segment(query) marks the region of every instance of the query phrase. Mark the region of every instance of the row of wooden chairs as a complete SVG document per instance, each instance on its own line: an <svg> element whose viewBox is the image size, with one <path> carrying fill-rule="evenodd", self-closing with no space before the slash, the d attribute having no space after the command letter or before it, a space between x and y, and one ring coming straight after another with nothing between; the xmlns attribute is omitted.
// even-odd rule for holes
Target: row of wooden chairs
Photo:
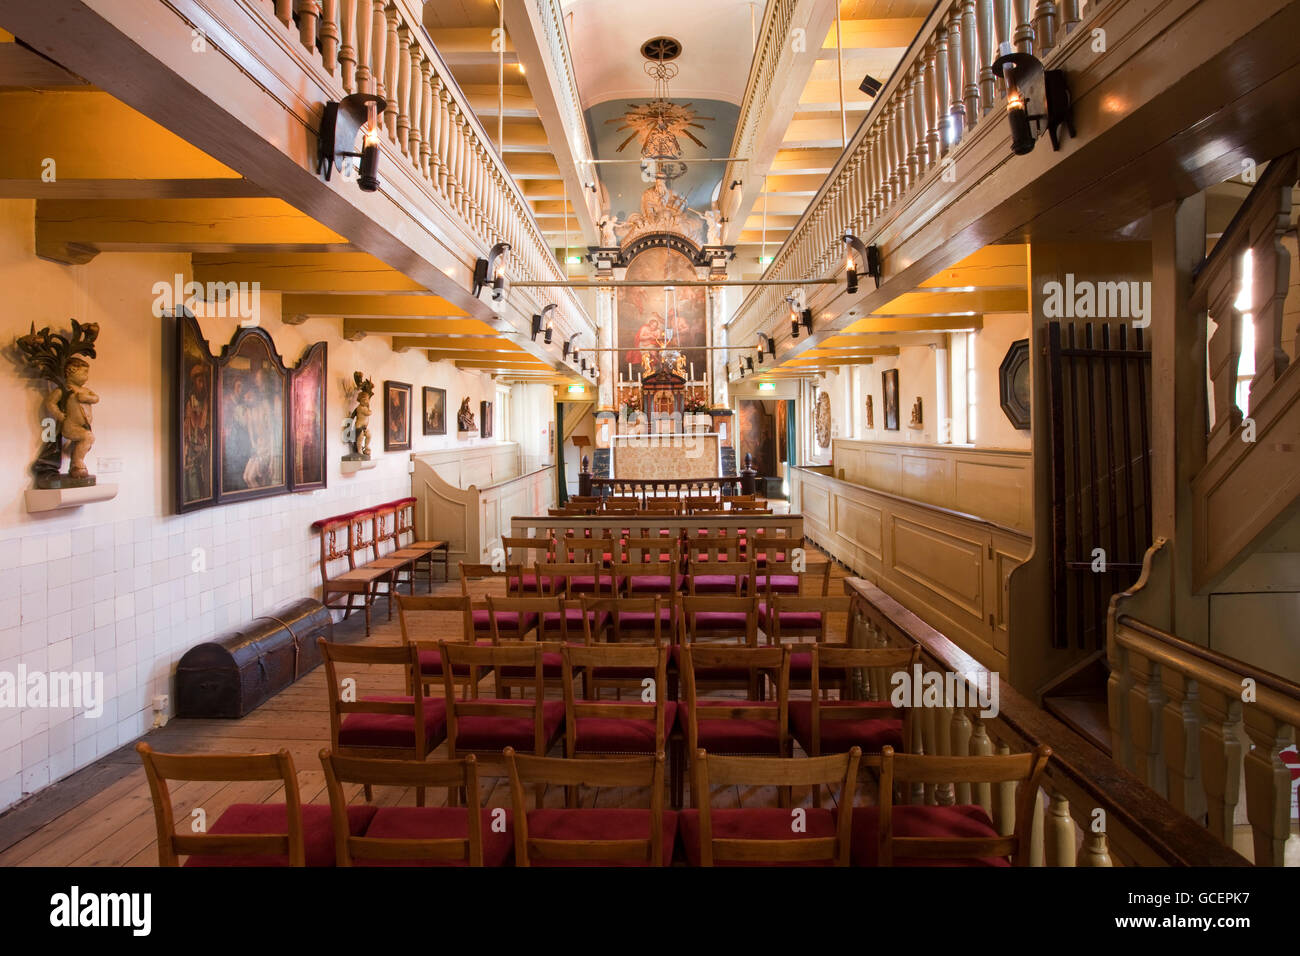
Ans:
<svg viewBox="0 0 1300 956"><path fill-rule="evenodd" d="M143 742L138 745L153 799L160 865L214 866L500 865L533 866L575 865L662 866L671 862L679 845L688 865L810 865L915 866L944 861L980 866L1028 865L1033 803L1051 751L1044 747L1025 754L967 757L902 755L887 747L879 756L864 756L857 747L844 754L804 760L716 756L700 749L693 764L701 793L718 786L836 787L838 809L714 808L706 798L694 809L675 812L664 808L664 754L600 761L527 756L507 747L503 755L511 786L511 809L481 807L475 756L430 762L349 757L322 748L319 755L326 778L329 806L303 805L290 752L230 755L159 754ZM276 781L284 787L283 804L232 804L206 832L177 833L168 781ZM1000 834L982 807L895 804L895 794L908 784L937 785L955 781L1016 786L1015 820L1011 833ZM649 809L546 808L543 793L551 787L648 787ZM384 807L348 803L344 785L448 788L448 807ZM855 806L859 767L878 768L876 807ZM528 808L527 789L532 786L535 806Z"/></svg>

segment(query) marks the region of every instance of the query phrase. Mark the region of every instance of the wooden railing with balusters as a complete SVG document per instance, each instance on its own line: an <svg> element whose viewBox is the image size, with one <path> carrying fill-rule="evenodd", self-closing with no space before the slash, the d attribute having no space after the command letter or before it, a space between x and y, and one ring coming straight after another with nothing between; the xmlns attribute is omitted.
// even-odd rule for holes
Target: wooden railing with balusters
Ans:
<svg viewBox="0 0 1300 956"><path fill-rule="evenodd" d="M1203 589L1300 495L1300 470L1294 467L1294 439L1300 432L1300 366L1300 324L1294 310L1287 312L1288 292L1296 296L1300 260L1297 256L1296 187L1300 180L1299 150L1273 160L1196 273L1193 283L1191 311L1206 314L1215 322L1207 357L1212 389L1204 465L1193 481L1195 554L1193 575L1196 588ZM1254 337L1254 370L1249 383L1249 421L1238 406L1238 382L1243 336L1243 311L1250 311ZM1249 307L1239 309L1247 251L1250 255Z"/></svg>
<svg viewBox="0 0 1300 956"><path fill-rule="evenodd" d="M863 237L894 212L910 191L948 161L973 129L1005 101L1005 81L991 67L1003 42L1018 52L1031 52L1047 61L1063 36L1074 31L1084 19L1077 0L996 0L949 0L937 4L820 190L764 273L764 278L797 282L827 276L843 257L842 236L846 230ZM766 286L749 293L731 321L733 340L749 341L785 312L786 286ZM781 22L770 9L764 26L777 30ZM1103 3L1087 3L1087 18L1095 15ZM779 341L785 323L774 326ZM738 137L745 121L743 109Z"/></svg>
<svg viewBox="0 0 1300 956"><path fill-rule="evenodd" d="M982 716L975 689L997 677L870 582L852 577L844 583L851 600L849 631L852 644L869 647L921 645L923 672L954 683L960 693L941 701L946 706L924 707L915 721L913 748L922 753L959 756L1028 751L1043 743L1052 748L1052 754L1032 821L1031 865L1064 866L1157 865L1188 866L1245 866L1248 862L1089 742L999 680L996 715ZM1003 833L1009 833L1013 819L1014 791L1009 787L958 783L924 788L912 797L935 805L981 804ZM865 692L873 699L888 699L891 689L886 674L870 680Z"/></svg>
<svg viewBox="0 0 1300 956"><path fill-rule="evenodd" d="M565 276L526 200L424 28L416 0L265 0L247 4L250 10L269 15L283 29L295 31L303 47L317 54L320 68L333 80L341 95L370 91L387 100L381 124L390 148L412 166L433 199L447 207L486 248L500 241L511 246L510 277L515 280L562 280ZM594 332L594 325L573 291L556 288L555 293L564 299L560 335L580 329Z"/></svg>
<svg viewBox="0 0 1300 956"><path fill-rule="evenodd" d="M1191 819L1206 821L1207 832L1226 843L1231 841L1244 778L1246 818L1251 828L1256 865L1283 866L1285 845L1292 832L1291 805L1292 777L1281 753L1295 746L1300 725L1300 686L1279 676L1188 642L1128 615L1112 613L1108 645L1110 722L1117 760Z"/></svg>

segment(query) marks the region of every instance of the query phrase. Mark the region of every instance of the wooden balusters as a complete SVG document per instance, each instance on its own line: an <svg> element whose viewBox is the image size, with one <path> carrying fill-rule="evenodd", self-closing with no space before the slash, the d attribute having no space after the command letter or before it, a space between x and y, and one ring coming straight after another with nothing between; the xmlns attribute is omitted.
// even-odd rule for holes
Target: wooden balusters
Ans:
<svg viewBox="0 0 1300 956"><path fill-rule="evenodd" d="M978 82L981 108L983 113L987 113L994 107L995 97L995 79L992 67L995 45L993 0L977 0L976 13L976 31L978 66Z"/></svg>
<svg viewBox="0 0 1300 956"><path fill-rule="evenodd" d="M275 0L274 8L276 18L280 20L287 28L292 22L293 4L293 0Z"/></svg>
<svg viewBox="0 0 1300 956"><path fill-rule="evenodd" d="M1076 827L1070 812L1068 800L1056 788L1048 788L1049 806L1045 823L1046 834L1045 841L1045 864L1050 867L1072 867L1076 865Z"/></svg>
<svg viewBox="0 0 1300 956"><path fill-rule="evenodd" d="M1242 703L1239 696L1226 694L1215 687L1202 686L1201 696L1204 719L1200 729L1200 751L1202 774L1206 797L1208 826L1212 834L1225 843L1231 843L1234 811L1239 800L1243 758L1241 739Z"/></svg>
<svg viewBox="0 0 1300 956"><path fill-rule="evenodd" d="M435 184L440 194L447 198L448 167L447 163L448 147L448 110L449 94L440 76L435 74L433 78L433 95L431 127L432 133L430 158L434 165L434 174Z"/></svg>
<svg viewBox="0 0 1300 956"><path fill-rule="evenodd" d="M1264 866L1282 866L1284 859L1284 846L1290 834L1291 779L1289 767L1280 758L1281 751L1293 746L1297 740L1295 728L1285 724L1259 708L1250 706L1245 713L1245 730L1253 746L1245 756L1244 766L1248 821L1252 827L1255 865Z"/></svg>
<svg viewBox="0 0 1300 956"><path fill-rule="evenodd" d="M420 147L424 132L423 102L424 92L424 83L421 68L422 53L415 35L411 34L409 46L409 62L410 78L408 86L410 99L409 101L408 152L413 164L417 169L421 167L420 158Z"/></svg>
<svg viewBox="0 0 1300 956"><path fill-rule="evenodd" d="M993 803L994 811L992 818L995 827L1000 834L1010 834L1014 832L1016 821L1016 793L1017 785L1013 780L994 785ZM1010 746L1003 742L998 742L996 748L997 755L1008 755L1012 752Z"/></svg>
<svg viewBox="0 0 1300 956"><path fill-rule="evenodd" d="M394 107L397 114L396 119L397 141L399 147L404 154L409 153L410 145L411 115L410 105L411 83L410 31L405 23L397 25L397 32L396 101Z"/></svg>
<svg viewBox="0 0 1300 956"><path fill-rule="evenodd" d="M397 136L397 123L399 107L401 100L398 75L400 66L399 55L398 14L395 6L389 4L384 10L386 37L384 68L386 104L384 118L390 140Z"/></svg>
<svg viewBox="0 0 1300 956"><path fill-rule="evenodd" d="M1081 5L1080 0L1062 0L1060 12L1061 25L1066 35L1072 32L1081 20Z"/></svg>
<svg viewBox="0 0 1300 956"><path fill-rule="evenodd" d="M919 151L919 144L924 134L920 124L917 120L917 112L919 96L917 71L913 70L903 82L902 110L903 120L902 126L906 156L906 174L905 185L909 185L918 179L922 168L922 163Z"/></svg>
<svg viewBox="0 0 1300 956"><path fill-rule="evenodd" d="M969 747L969 755L974 756L990 756L994 751L994 746L983 720L974 713L973 718L973 727ZM988 783L974 783L972 787L972 798L971 802L980 806L992 817L993 813L992 796L992 785Z"/></svg>
<svg viewBox="0 0 1300 956"><path fill-rule="evenodd" d="M1040 788L1035 795L1031 805L1030 845L1029 866L1034 867L1041 867L1045 865L1045 821L1044 804L1045 792Z"/></svg>
<svg viewBox="0 0 1300 956"><path fill-rule="evenodd" d="M374 93L375 89L371 65L371 38L373 25L372 0L356 0L356 26L357 34L355 77L355 91Z"/></svg>
<svg viewBox="0 0 1300 956"><path fill-rule="evenodd" d="M977 28L976 0L963 0L962 9L962 62L963 94L965 109L965 120L969 127L973 128L981 115L980 104L978 37Z"/></svg>
<svg viewBox="0 0 1300 956"><path fill-rule="evenodd" d="M947 31L941 22L937 28L927 67L929 78L930 97L927 101L927 117L930 128L930 153L932 162L937 163L946 154L948 146L945 134L948 110L947 49Z"/></svg>
<svg viewBox="0 0 1300 956"><path fill-rule="evenodd" d="M1086 829L1082 851L1077 861L1077 867L1111 867L1112 863L1109 853L1109 846L1107 837L1105 832L1094 832Z"/></svg>
<svg viewBox="0 0 1300 956"><path fill-rule="evenodd" d="M313 52L316 48L318 23L321 13L321 6L318 0L297 0L296 6L297 10L300 42L308 50Z"/></svg>
<svg viewBox="0 0 1300 956"><path fill-rule="evenodd" d="M1034 15L1034 30L1036 46L1035 54L1041 58L1056 46L1056 28L1057 8L1053 0L1037 0Z"/></svg>
<svg viewBox="0 0 1300 956"><path fill-rule="evenodd" d="M962 66L964 44L961 8L958 3L953 9L949 17L947 26L948 44L948 91L950 134L950 146L955 146L963 137L965 130L965 108Z"/></svg>
<svg viewBox="0 0 1300 956"><path fill-rule="evenodd" d="M387 21L384 10L384 0L372 0L372 15L370 52L371 66L372 91L386 99L388 95L387 79L384 68L387 51Z"/></svg>
<svg viewBox="0 0 1300 956"><path fill-rule="evenodd" d="M332 77L338 67L339 40L340 34L338 14L339 0L323 0L321 20L318 29L323 66Z"/></svg>
<svg viewBox="0 0 1300 956"><path fill-rule="evenodd" d="M1199 693L1196 680L1166 668L1163 678L1164 693L1166 701L1162 714L1164 753L1168 784L1166 796L1176 807L1195 819L1201 819L1205 812L1204 792L1200 777L1200 761L1199 757L1200 727Z"/></svg>
<svg viewBox="0 0 1300 956"><path fill-rule="evenodd" d="M341 78L344 91L350 94L358 90L356 77L357 59L356 39L357 31L356 10L357 0L340 0L340 37L339 58L341 69Z"/></svg>
<svg viewBox="0 0 1300 956"><path fill-rule="evenodd" d="M1012 40L1013 46L1016 52L1029 53L1033 52L1035 34L1031 12L1031 0L1013 0L1014 21L1015 25Z"/></svg>
<svg viewBox="0 0 1300 956"><path fill-rule="evenodd" d="M436 102L436 95L433 83L433 67L429 58L423 58L420 65L421 77L421 132L418 164L424 175L436 186L436 166L432 163L433 149L433 138L436 128L436 121L434 113Z"/></svg>
<svg viewBox="0 0 1300 956"><path fill-rule="evenodd" d="M1138 777L1163 796L1167 790L1161 731L1161 714L1164 704L1160 665L1130 651L1129 658L1129 671L1132 681L1129 691L1129 734L1133 748L1133 771Z"/></svg>
<svg viewBox="0 0 1300 956"><path fill-rule="evenodd" d="M1255 371L1250 386L1249 408L1255 409L1288 366L1290 360L1282 347L1285 305L1289 285L1290 255L1282 240L1288 231L1295 232L1291 224L1293 179L1282 188L1277 204L1269 210L1271 220L1261 217L1265 231L1251 248L1252 274L1250 297L1255 345ZM1295 159L1286 159L1291 163L1294 169Z"/></svg>
<svg viewBox="0 0 1300 956"><path fill-rule="evenodd" d="M972 727L970 717L965 708L956 708L953 713L951 725L951 742L953 756L966 756L971 753ZM972 803L972 793L970 783L965 781L955 781L955 803L959 805L968 805Z"/></svg>

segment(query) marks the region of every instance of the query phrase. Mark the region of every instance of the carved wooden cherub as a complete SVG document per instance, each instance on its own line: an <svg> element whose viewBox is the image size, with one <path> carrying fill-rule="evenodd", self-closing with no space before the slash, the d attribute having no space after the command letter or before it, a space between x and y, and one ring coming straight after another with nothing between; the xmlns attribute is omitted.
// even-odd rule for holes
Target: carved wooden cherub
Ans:
<svg viewBox="0 0 1300 956"><path fill-rule="evenodd" d="M908 427L917 428L923 428L922 413L922 399L918 395L911 409L911 415Z"/></svg>
<svg viewBox="0 0 1300 956"><path fill-rule="evenodd" d="M458 425L458 429L462 432L469 432L477 430L477 425L472 411L470 407L470 398L466 396L463 400L457 415Z"/></svg>
<svg viewBox="0 0 1300 956"><path fill-rule="evenodd" d="M18 338L16 345L34 375L53 384L42 405L42 431L44 442L32 469L39 489L93 485L96 481L85 466L86 457L94 443L93 424L93 406L99 402L99 396L87 386L91 358L96 357L95 346L100 327L95 323L82 324L73 319L70 336L53 333L48 327L37 332L33 324L29 333ZM70 456L67 474L60 474L64 451Z"/></svg>
<svg viewBox="0 0 1300 956"><path fill-rule="evenodd" d="M353 428L353 451L356 458L366 460L370 459L370 446L371 438L368 425L372 412L370 403L374 393L374 386L372 381L364 376L360 371L354 371L354 381L357 387L356 403L351 416Z"/></svg>

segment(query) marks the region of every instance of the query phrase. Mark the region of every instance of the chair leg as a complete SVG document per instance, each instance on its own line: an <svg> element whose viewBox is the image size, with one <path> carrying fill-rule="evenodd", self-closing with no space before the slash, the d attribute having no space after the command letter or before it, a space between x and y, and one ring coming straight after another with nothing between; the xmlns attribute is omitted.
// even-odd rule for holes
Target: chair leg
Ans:
<svg viewBox="0 0 1300 956"><path fill-rule="evenodd" d="M363 605L365 621L365 633L368 638L371 634L371 607L373 600L373 585L371 585L363 599Z"/></svg>
<svg viewBox="0 0 1300 956"><path fill-rule="evenodd" d="M425 798L426 788L421 786L416 788L416 807L425 807Z"/></svg>
<svg viewBox="0 0 1300 956"><path fill-rule="evenodd" d="M367 803L372 802L373 800L373 789L372 785L367 783L368 784L363 784L364 796Z"/></svg>

